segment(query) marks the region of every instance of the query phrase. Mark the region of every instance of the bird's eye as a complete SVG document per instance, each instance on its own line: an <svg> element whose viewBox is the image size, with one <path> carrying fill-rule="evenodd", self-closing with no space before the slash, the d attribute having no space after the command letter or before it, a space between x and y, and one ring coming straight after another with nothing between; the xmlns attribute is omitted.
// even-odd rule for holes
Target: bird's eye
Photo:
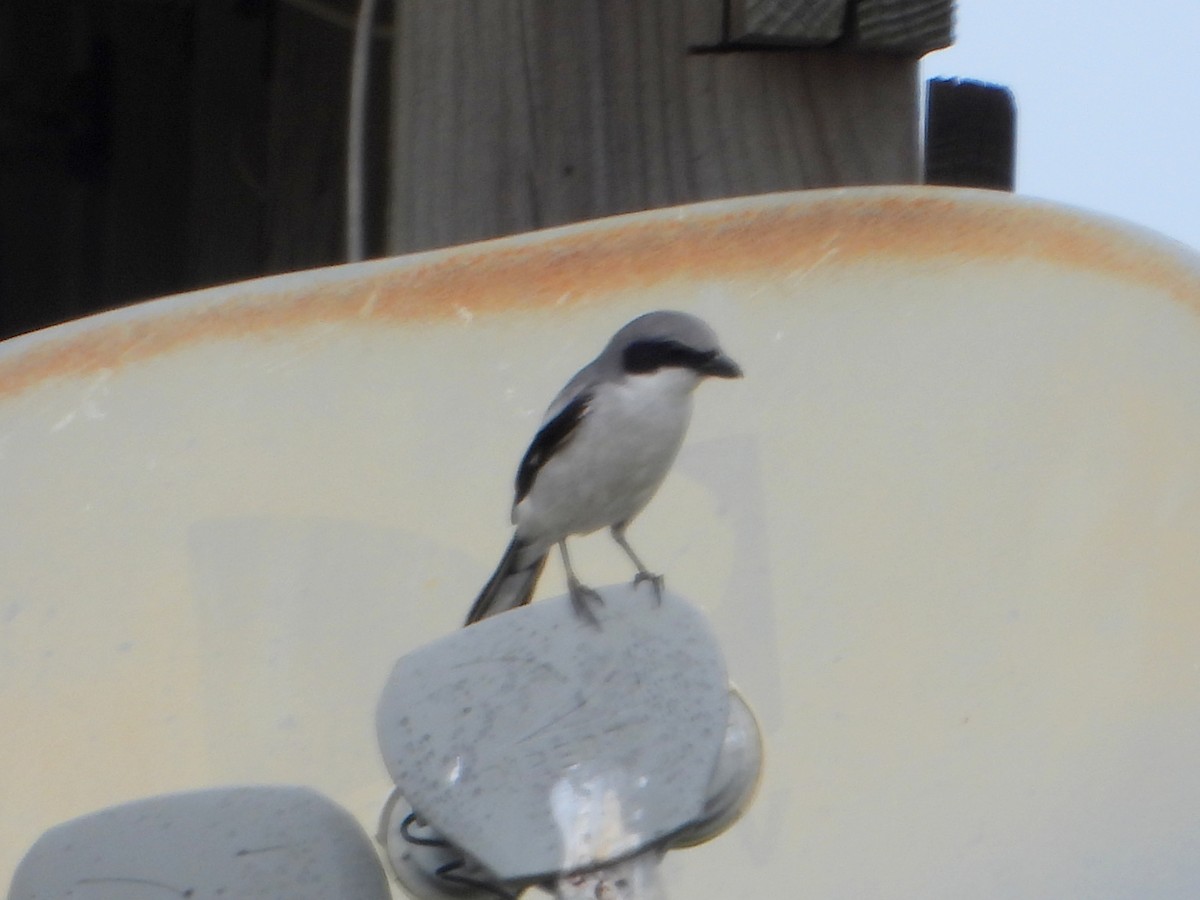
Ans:
<svg viewBox="0 0 1200 900"><path fill-rule="evenodd" d="M649 339L632 342L623 352L623 367L628 374L647 374L669 367L700 370L714 359L717 354L715 350L704 351L693 348L674 340L664 339Z"/></svg>

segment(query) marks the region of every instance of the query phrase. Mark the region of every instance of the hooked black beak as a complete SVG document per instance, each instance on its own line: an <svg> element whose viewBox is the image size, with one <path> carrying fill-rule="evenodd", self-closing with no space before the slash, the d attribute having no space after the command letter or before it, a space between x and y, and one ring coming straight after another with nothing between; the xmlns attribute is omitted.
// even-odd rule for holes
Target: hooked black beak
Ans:
<svg viewBox="0 0 1200 900"><path fill-rule="evenodd" d="M730 358L722 354L717 354L700 369L703 375L729 379L742 377L743 373L740 367Z"/></svg>

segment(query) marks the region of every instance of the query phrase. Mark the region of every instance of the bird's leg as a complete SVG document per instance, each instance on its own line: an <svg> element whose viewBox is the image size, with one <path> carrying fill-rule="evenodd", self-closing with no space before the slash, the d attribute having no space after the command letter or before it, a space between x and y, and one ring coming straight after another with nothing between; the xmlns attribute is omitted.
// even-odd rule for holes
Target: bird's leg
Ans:
<svg viewBox="0 0 1200 900"><path fill-rule="evenodd" d="M577 615L592 625L598 628L600 623L589 604L595 603L603 606L603 599L597 591L583 584L576 576L571 565L565 539L558 543L567 576L568 589L572 605Z"/></svg>
<svg viewBox="0 0 1200 900"><path fill-rule="evenodd" d="M653 586L657 602L661 604L664 579L661 574L651 573L632 549L625 537L625 529L628 523L624 522L612 526L610 530L614 540L629 557L634 564L637 571L633 581L635 587L645 581L649 581Z"/></svg>

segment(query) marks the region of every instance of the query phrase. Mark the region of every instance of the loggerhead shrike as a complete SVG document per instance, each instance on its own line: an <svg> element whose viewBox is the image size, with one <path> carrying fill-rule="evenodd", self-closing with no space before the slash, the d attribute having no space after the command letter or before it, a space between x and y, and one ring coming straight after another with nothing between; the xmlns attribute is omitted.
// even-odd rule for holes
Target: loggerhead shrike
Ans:
<svg viewBox="0 0 1200 900"><path fill-rule="evenodd" d="M634 584L649 580L660 593L662 577L649 572L625 539L625 529L656 492L677 455L690 420L692 392L704 377L739 378L742 370L720 350L715 332L699 318L682 312L661 311L644 314L619 329L599 356L576 374L551 403L517 473L511 518L516 531L498 566L470 609L465 625L528 603L551 547L559 545L575 612L594 625L598 622L589 604L602 600L597 592L581 583L571 567L565 538L606 528L637 569Z"/></svg>

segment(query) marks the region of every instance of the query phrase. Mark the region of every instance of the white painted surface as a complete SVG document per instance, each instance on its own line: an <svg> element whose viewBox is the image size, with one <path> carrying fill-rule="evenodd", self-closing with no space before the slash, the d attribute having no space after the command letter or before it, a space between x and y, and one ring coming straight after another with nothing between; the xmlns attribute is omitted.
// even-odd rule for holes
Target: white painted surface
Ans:
<svg viewBox="0 0 1200 900"><path fill-rule="evenodd" d="M372 715L379 692L397 656L455 627L507 541L512 473L549 397L621 324L644 310L669 305L705 316L747 378L703 386L677 468L630 534L641 556L710 614L734 679L758 715L768 743L764 783L749 816L714 843L669 857L663 871L672 896L1194 898L1200 887L1200 263L1180 247L1070 212L982 193L888 189L804 194L704 205L389 262L240 285L91 319L0 347L0 738L0 883L41 831L66 818L139 796L212 784L264 781L308 784L341 802L370 829L390 787L375 747ZM572 546L580 575L596 583L627 578L627 560L601 535ZM500 258L519 286L468 285L473 272ZM633 234L627 273L603 249ZM543 575L543 594L562 591L558 561Z"/></svg>

